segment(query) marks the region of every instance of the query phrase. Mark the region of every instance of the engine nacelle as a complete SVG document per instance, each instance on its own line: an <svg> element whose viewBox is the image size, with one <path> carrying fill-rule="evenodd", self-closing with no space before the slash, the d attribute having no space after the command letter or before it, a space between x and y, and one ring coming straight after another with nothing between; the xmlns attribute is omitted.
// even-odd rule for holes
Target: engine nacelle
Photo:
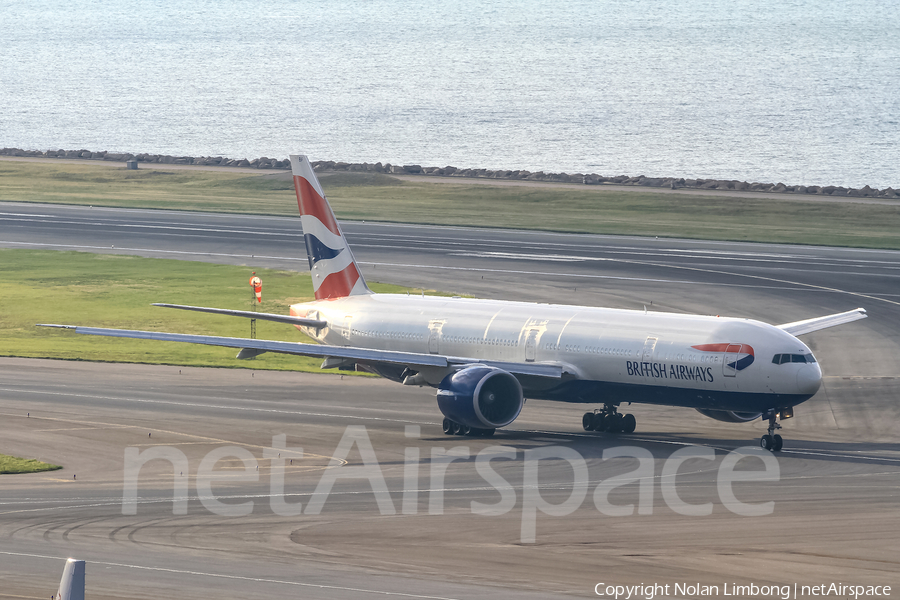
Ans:
<svg viewBox="0 0 900 600"><path fill-rule="evenodd" d="M734 423L744 423L753 421L762 417L761 413L706 409L696 409L697 411L706 416L719 421Z"/></svg>
<svg viewBox="0 0 900 600"><path fill-rule="evenodd" d="M516 419L524 404L523 391L518 381L512 374L500 369L483 365L474 365L460 370L445 377L438 386L437 400L440 411L450 420L470 427L492 429L508 425Z"/></svg>

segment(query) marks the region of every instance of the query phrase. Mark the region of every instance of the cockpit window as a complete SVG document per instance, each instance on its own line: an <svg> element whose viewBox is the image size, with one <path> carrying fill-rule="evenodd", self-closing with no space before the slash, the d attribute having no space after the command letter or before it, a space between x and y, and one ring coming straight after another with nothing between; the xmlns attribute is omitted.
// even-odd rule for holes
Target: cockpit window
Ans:
<svg viewBox="0 0 900 600"><path fill-rule="evenodd" d="M775 354L772 360L773 364L798 363L815 363L817 362L815 358L811 353L805 354L791 354L786 353L782 354Z"/></svg>

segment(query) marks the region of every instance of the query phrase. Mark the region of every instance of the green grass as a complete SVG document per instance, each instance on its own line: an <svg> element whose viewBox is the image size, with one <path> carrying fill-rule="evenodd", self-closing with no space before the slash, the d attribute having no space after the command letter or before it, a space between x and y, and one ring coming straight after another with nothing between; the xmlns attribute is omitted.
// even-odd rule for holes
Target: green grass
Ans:
<svg viewBox="0 0 900 600"><path fill-rule="evenodd" d="M0 474L14 474L31 473L56 470L62 469L61 466L46 463L33 459L24 459L0 454Z"/></svg>
<svg viewBox="0 0 900 600"><path fill-rule="evenodd" d="M247 280L254 269L263 282L263 300L259 311L288 315L289 305L314 298L309 274L265 269L139 257L68 252L0 249L0 277L5 283L0 289L0 356L197 366L233 367L318 372L321 359L266 353L252 360L235 360L237 350L192 344L87 336L64 330L36 327L37 322L239 337L250 337L248 319L207 314L149 306L158 302L250 310L252 292ZM257 338L309 342L309 338L290 325L257 320ZM402 293L406 288L370 283L375 291Z"/></svg>
<svg viewBox="0 0 900 600"><path fill-rule="evenodd" d="M282 172L267 176L221 171L172 170L144 168L137 171L128 170L117 164L23 163L0 160L0 199L7 201L20 201L122 207L130 207L269 214L296 214L296 200L292 198L292 183L286 173Z"/></svg>
<svg viewBox="0 0 900 600"><path fill-rule="evenodd" d="M580 188L495 186L464 182L402 181L386 175L366 173L322 174L321 182L338 217L348 219L613 234L900 249L900 204L878 205L800 201L790 195L772 199L667 194L658 192L609 190L597 185ZM296 201L288 172L264 172L260 175L222 171L166 170L166 165L146 166L131 172L116 164L33 163L0 160L0 200L296 216Z"/></svg>
<svg viewBox="0 0 900 600"><path fill-rule="evenodd" d="M900 249L900 206L822 203L746 198L677 195L646 192L585 190L439 184L425 183L403 188L403 195L396 193L393 188L325 189L340 218L364 220L401 220L405 222L608 234L671 237L701 239Z"/></svg>

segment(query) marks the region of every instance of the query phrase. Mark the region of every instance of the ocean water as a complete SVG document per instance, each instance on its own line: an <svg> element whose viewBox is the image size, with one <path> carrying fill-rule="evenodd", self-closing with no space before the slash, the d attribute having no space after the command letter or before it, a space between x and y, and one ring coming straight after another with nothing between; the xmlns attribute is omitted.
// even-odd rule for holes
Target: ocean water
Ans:
<svg viewBox="0 0 900 600"><path fill-rule="evenodd" d="M0 145L44 150L61 148L239 157L283 157L302 150L315 159L636 175L722 178L766 182L900 188L900 2L893 0L668 0L514 1L425 3L399 0L343 1L285 0L276 3L224 0L114 2L106 0L3 0L0 4Z"/></svg>

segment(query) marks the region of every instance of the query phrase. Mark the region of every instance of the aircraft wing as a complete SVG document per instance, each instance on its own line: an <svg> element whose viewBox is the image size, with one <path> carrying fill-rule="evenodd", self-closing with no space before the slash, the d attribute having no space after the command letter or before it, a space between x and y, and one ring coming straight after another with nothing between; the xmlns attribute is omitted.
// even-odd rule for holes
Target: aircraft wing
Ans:
<svg viewBox="0 0 900 600"><path fill-rule="evenodd" d="M499 368L516 375L525 375L560 379L565 369L559 364L486 361L465 357L454 357L442 355L370 349L348 346L334 346L281 341L171 333L100 328L50 324L39 324L38 326L72 330L78 334L192 343L252 350L290 354L324 358L343 358L363 361L407 366L411 368L434 367L450 368L470 364L482 364Z"/></svg>
<svg viewBox="0 0 900 600"><path fill-rule="evenodd" d="M839 325L862 319L867 317L866 310L862 308L859 308L854 310L836 314L778 325L776 327L796 336Z"/></svg>

